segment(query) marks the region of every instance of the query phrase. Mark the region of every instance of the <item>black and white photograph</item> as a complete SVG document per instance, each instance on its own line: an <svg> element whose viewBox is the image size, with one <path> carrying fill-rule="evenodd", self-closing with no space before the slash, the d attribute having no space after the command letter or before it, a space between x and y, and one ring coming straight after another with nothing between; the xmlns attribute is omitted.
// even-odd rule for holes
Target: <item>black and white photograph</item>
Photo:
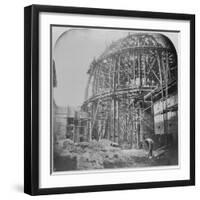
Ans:
<svg viewBox="0 0 200 200"><path fill-rule="evenodd" d="M25 114L24 147L24 190L26 194L34 195L91 192L186 186L195 184L195 16L191 14L109 9L38 5L32 5L25 8L24 43L25 50L24 55L25 82L24 105Z"/></svg>
<svg viewBox="0 0 200 200"><path fill-rule="evenodd" d="M50 27L51 90L50 94L51 102L51 147L51 173L68 172L81 172L126 169L139 169L148 170L179 166L179 139L181 134L178 130L179 123L179 99L178 84L179 62L178 57L180 32L176 30L137 29L131 28L99 27L63 25L52 25Z"/></svg>
<svg viewBox="0 0 200 200"><path fill-rule="evenodd" d="M1 130L0 199L5 200L34 200L34 195L37 200L121 200L189 200L196 200L200 193L200 123L200 103L200 66L200 59L194 55L200 55L200 36L200 26L195 21L200 18L200 10L199 1L195 0L186 1L170 0L165 1L156 0L152 1L144 0L137 1L129 0L58 0L38 0L32 1L18 0L1 1L1 76L0 80L1 92Z"/></svg>

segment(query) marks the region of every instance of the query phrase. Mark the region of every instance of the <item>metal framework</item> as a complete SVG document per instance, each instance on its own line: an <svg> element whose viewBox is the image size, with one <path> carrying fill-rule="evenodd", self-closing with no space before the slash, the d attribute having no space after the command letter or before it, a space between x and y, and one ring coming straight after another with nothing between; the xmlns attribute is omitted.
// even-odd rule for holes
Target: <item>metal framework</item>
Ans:
<svg viewBox="0 0 200 200"><path fill-rule="evenodd" d="M140 33L136 34L130 34L126 37L112 43L98 59L94 59L89 68L88 73L89 77L85 93L85 100L81 108L89 114L87 133L88 140L94 139L98 140L104 138L111 140L121 145L126 144L131 147L134 145L139 148L144 134L153 133L154 129L152 114L153 116L153 108L152 99L147 101L144 97L149 94L154 94L151 92L160 89L163 98L161 98L163 109L167 109L167 104L164 103L164 99L167 99L168 95L168 84L177 79L177 56L176 51L171 41L165 35L154 33L154 34ZM165 120L167 124L167 115L165 115Z"/></svg>

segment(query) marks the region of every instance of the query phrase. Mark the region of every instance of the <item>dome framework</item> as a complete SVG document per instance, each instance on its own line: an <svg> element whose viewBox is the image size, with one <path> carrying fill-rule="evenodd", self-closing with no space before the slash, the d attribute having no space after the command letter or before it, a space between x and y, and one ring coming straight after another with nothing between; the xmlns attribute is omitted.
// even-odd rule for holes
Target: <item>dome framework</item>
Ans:
<svg viewBox="0 0 200 200"><path fill-rule="evenodd" d="M88 140L96 139L97 140L104 138L108 139L121 145L128 145L130 148L134 146L139 147L144 135L153 134L154 130L153 119L153 96L157 90L160 95L163 109L167 109L167 104L163 101L168 98L168 86L174 82L177 84L177 56L176 51L171 41L166 36L158 34L137 33L139 34L130 34L126 37L119 40L111 44L98 59L94 59L89 68L88 73L89 77L85 93L85 100L81 108L88 113L89 117L88 121L87 134Z"/></svg>

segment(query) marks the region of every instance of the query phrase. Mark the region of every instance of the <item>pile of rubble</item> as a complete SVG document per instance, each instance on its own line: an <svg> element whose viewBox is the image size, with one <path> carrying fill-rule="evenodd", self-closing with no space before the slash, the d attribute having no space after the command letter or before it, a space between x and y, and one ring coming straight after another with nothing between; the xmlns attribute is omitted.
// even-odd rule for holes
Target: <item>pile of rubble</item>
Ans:
<svg viewBox="0 0 200 200"><path fill-rule="evenodd" d="M158 149L153 152L154 155L152 159L148 159L148 151L141 149L126 149L120 148L117 144L105 139L99 141L93 140L89 142L83 142L75 143L68 139L63 139L65 140L60 140L54 144L54 171L60 171L83 170L89 170L110 168L111 169L117 168L140 167L145 167L165 165L177 165L177 163L173 160L177 160L177 158L172 159L174 156L174 151L170 152L165 149Z"/></svg>
<svg viewBox="0 0 200 200"><path fill-rule="evenodd" d="M125 152L120 148L119 148L117 144L112 142L108 140L103 139L99 141L93 140L90 142L85 142L75 143L72 141L68 139L59 142L56 146L56 155L63 158L64 159L68 158L68 162L76 160L76 165L74 168L74 170L100 169L107 168L116 168L133 166L133 157ZM67 162L64 164L67 165Z"/></svg>

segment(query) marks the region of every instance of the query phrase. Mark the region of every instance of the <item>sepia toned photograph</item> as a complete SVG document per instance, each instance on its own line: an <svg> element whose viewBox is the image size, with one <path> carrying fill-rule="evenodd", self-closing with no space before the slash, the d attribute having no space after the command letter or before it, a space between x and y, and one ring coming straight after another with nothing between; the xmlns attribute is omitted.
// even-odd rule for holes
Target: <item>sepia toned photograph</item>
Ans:
<svg viewBox="0 0 200 200"><path fill-rule="evenodd" d="M178 110L178 54L180 31L174 31L135 29L128 29L97 27L58 25L51 25L50 29L51 41L51 106L51 172L62 172L116 169L138 169L143 168L147 170L157 167L179 166L179 157Z"/></svg>

